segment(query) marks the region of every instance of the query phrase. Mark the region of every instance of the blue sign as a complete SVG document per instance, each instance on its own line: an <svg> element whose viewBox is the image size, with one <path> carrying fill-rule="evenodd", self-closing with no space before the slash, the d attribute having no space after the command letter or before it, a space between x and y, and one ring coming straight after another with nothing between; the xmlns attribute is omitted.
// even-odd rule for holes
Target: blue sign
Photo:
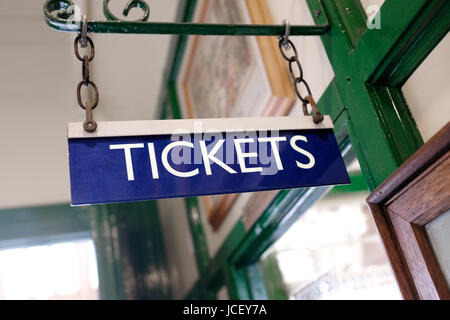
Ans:
<svg viewBox="0 0 450 320"><path fill-rule="evenodd" d="M280 117L278 126L276 118L270 118L270 127L267 126L267 118L252 118L247 124L249 130L237 129L243 122L243 117L235 124L225 118L221 124L216 119L199 120L203 126L202 130L194 130L192 120L164 120L145 122L128 123L127 130L123 124L99 123L98 134L82 133L81 124L72 124L72 130L69 126L69 156L72 205L82 205L208 195L341 184L350 183L349 178L331 126L309 125L304 128L292 128L300 126L290 118ZM220 128L212 129L215 125Z"/></svg>

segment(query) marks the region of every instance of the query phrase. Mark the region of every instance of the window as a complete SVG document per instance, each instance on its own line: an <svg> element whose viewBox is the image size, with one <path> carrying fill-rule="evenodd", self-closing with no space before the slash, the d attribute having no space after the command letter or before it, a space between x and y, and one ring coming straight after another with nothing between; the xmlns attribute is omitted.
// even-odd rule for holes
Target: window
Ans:
<svg viewBox="0 0 450 320"><path fill-rule="evenodd" d="M260 263L267 281L267 270L269 269L269 277L278 274L278 282L282 283L280 290L284 292L285 297L293 299L401 299L401 295L391 271L376 229L365 200L368 195L368 190L359 192L337 193L330 194L318 201L304 214L294 224L286 233L265 252ZM355 163L348 168L350 172L359 166ZM271 283L266 285L271 288Z"/></svg>
<svg viewBox="0 0 450 320"><path fill-rule="evenodd" d="M98 279L96 257L93 241L89 240L76 241L2 250L0 252L0 299L13 300L79 299L90 300L99 298L98 289Z"/></svg>
<svg viewBox="0 0 450 320"><path fill-rule="evenodd" d="M427 141L443 127L446 125L450 118L450 92L448 89L448 76L450 72L450 66L448 59L450 52L450 35L444 36L444 38L411 76L402 88L407 103L425 142Z"/></svg>

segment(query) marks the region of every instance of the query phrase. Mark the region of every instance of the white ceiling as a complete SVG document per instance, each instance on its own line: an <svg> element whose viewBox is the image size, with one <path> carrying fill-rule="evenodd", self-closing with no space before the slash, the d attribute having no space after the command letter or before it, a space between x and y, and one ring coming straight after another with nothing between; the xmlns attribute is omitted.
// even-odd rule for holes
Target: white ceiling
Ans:
<svg viewBox="0 0 450 320"><path fill-rule="evenodd" d="M44 0L0 0L0 7L0 209L70 202L66 122L83 121L84 114L76 102L75 87L81 79L81 63L74 57L73 46L74 35L54 31L45 24L42 11ZM150 119L157 117L158 102L171 36L149 35L105 35L93 35L96 48L96 56L92 63L92 78L100 90L100 103L94 114L95 120L127 120ZM148 1L151 6L151 21L174 21L178 0ZM102 19L102 0L88 2L91 8L90 17ZM124 0L112 0L113 10L124 5ZM80 0L74 2L83 6Z"/></svg>

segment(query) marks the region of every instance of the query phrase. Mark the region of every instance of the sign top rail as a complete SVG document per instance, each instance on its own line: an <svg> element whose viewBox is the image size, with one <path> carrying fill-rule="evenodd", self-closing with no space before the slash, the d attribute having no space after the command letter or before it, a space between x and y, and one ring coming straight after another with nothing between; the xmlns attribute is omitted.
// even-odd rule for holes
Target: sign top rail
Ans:
<svg viewBox="0 0 450 320"><path fill-rule="evenodd" d="M127 17L131 9L138 8L143 12L141 18L136 21L123 20L112 13L109 8L109 0L103 0L103 10L107 21L99 21L91 20L87 21L87 33L152 34L170 34L193 35L239 36L283 36L285 33L285 26L280 25L229 24L203 23L180 23L158 22L147 22L150 13L148 4L144 0L139 0L128 2L123 11L123 16ZM44 5L44 14L47 25L54 29L59 31L81 33L81 17L76 18L76 5L70 0L47 0ZM305 35L310 36L319 36L328 32L330 28L328 19L320 1L314 0L313 4L316 7L315 14L320 21L320 25L292 25L290 35L293 36Z"/></svg>

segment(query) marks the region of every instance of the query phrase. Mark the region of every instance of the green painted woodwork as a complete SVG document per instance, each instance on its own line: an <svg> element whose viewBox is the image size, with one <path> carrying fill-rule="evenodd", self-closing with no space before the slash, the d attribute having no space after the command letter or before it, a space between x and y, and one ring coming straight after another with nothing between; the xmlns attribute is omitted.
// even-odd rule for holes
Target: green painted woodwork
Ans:
<svg viewBox="0 0 450 320"><path fill-rule="evenodd" d="M100 298L104 300L112 300L125 299L126 295L124 285L124 281L120 259L120 252L117 252L118 245L113 234L116 235L117 230L113 229L113 225L110 221L110 213L111 209L106 206L97 206L92 208L92 230L94 242L96 250L99 284L99 288Z"/></svg>
<svg viewBox="0 0 450 320"><path fill-rule="evenodd" d="M137 22L107 21L88 21L88 32L93 33L137 34L174 34L178 35L182 34L197 35L215 35L222 36L226 35L243 36L279 36L284 35L285 29L283 25L252 25L208 24L182 23ZM291 35L302 35L306 36L321 35L327 32L328 26L291 26ZM69 28L65 22L54 19L48 19L47 24L52 28L59 31L79 33L79 29Z"/></svg>
<svg viewBox="0 0 450 320"><path fill-rule="evenodd" d="M389 142L393 154L399 165L405 161L409 156L423 144L423 140L402 93L401 90L393 87L383 87L367 84L366 88L371 96L376 112L378 113L377 117L384 128L384 134L391 134L393 138L386 136L385 140ZM357 123L353 122L356 127Z"/></svg>
<svg viewBox="0 0 450 320"><path fill-rule="evenodd" d="M172 113L172 117L175 119L179 119L181 118L181 114L178 102L178 99L176 91L176 86L175 82L169 82L168 86L169 104L169 105L172 109L171 108Z"/></svg>
<svg viewBox="0 0 450 320"><path fill-rule="evenodd" d="M93 223L93 238L97 251L101 299L170 299L170 289L168 271L156 202L145 202L105 205L92 207Z"/></svg>
<svg viewBox="0 0 450 320"><path fill-rule="evenodd" d="M230 264L226 264L226 265L222 267L225 271L226 276L225 278L227 285L229 295L230 299L235 300L241 299L244 300L251 300L251 291L249 287L252 283L248 283L246 274L244 269L238 269L234 267L234 266Z"/></svg>
<svg viewBox="0 0 450 320"><path fill-rule="evenodd" d="M202 298L203 290L204 289L200 288L200 282L197 282L194 286L185 297L184 299L187 300L201 300Z"/></svg>
<svg viewBox="0 0 450 320"><path fill-rule="evenodd" d="M343 124L335 124L345 111L345 106L340 96L336 83L334 78L327 88L322 96L317 103L318 108L320 109L322 113L329 115L333 121L335 127L339 127Z"/></svg>
<svg viewBox="0 0 450 320"><path fill-rule="evenodd" d="M264 280L264 277L261 270L260 264L258 262L248 265L243 269L245 273L247 282L248 289L250 293L250 300L267 300L269 297Z"/></svg>
<svg viewBox="0 0 450 320"><path fill-rule="evenodd" d="M330 32L321 37L336 76L335 80L337 88L348 111L351 122L348 127L353 146L360 161L365 178L370 189L374 188L380 183L416 150L422 143L421 139L417 139L419 135L411 115L404 106L397 106L378 98L371 85L367 84L365 74L371 74L368 69L373 56L378 56L378 48L374 42L362 54L359 43L368 44L365 39L380 30L368 30L362 35L355 48L349 46L346 34L341 31L341 18L338 11L334 10L334 1L322 1L326 11L331 25ZM391 9L385 5L381 9L382 30L389 27L393 21L384 25L385 11ZM390 42L386 39L377 39L378 42ZM314 1L307 1L312 9ZM403 143L406 137L411 143ZM373 71L378 65L372 65ZM358 24L355 28L361 28ZM403 11L405 6L401 6ZM378 63L382 62L381 58Z"/></svg>
<svg viewBox="0 0 450 320"><path fill-rule="evenodd" d="M358 42L360 38L366 29L366 16L364 11L361 5L360 1L346 0L332 1L330 4L334 6L334 10L338 13L340 18L340 22L338 25L340 28L341 32L345 35L347 40L350 47L354 48ZM312 10L316 10L317 4L315 1L314 3L310 3L310 7Z"/></svg>
<svg viewBox="0 0 450 320"><path fill-rule="evenodd" d="M364 81L379 85L397 87L401 86L439 42L448 32L450 23L449 16L449 2L445 0L410 0L407 5L400 1L386 1L381 8L381 29L367 30L354 51L355 61L359 62L361 75Z"/></svg>
<svg viewBox="0 0 450 320"><path fill-rule="evenodd" d="M347 193L363 192L367 192L369 191L364 178L362 174L358 173L359 174L349 174L351 182L349 185L341 185L333 187L327 194L327 198L328 196L341 195Z"/></svg>
<svg viewBox="0 0 450 320"><path fill-rule="evenodd" d="M260 261L260 265L262 269L262 274L264 278L265 287L267 288L267 295L270 300L286 300L290 297L288 297L286 286L285 288L283 277L281 272L275 255L272 253L265 257Z"/></svg>
<svg viewBox="0 0 450 320"><path fill-rule="evenodd" d="M371 77L369 81L378 85L397 87L401 87L446 34L448 33L450 26L450 2L446 0L429 1L417 13L413 23L399 39L395 46L383 60Z"/></svg>
<svg viewBox="0 0 450 320"><path fill-rule="evenodd" d="M210 261L206 240L201 221L200 216L200 212L198 207L197 198L186 198L185 202L187 211L189 213L188 217L191 233L196 235L193 239L195 249L196 259L199 274L203 274L208 265Z"/></svg>
<svg viewBox="0 0 450 320"><path fill-rule="evenodd" d="M222 268L229 263L228 259L232 256L233 252L238 246L242 241L245 234L245 229L242 221L239 221L232 230L229 235L225 241L222 245L218 252L212 260L208 265L204 276L207 284L213 281L215 276L219 273L222 272Z"/></svg>

